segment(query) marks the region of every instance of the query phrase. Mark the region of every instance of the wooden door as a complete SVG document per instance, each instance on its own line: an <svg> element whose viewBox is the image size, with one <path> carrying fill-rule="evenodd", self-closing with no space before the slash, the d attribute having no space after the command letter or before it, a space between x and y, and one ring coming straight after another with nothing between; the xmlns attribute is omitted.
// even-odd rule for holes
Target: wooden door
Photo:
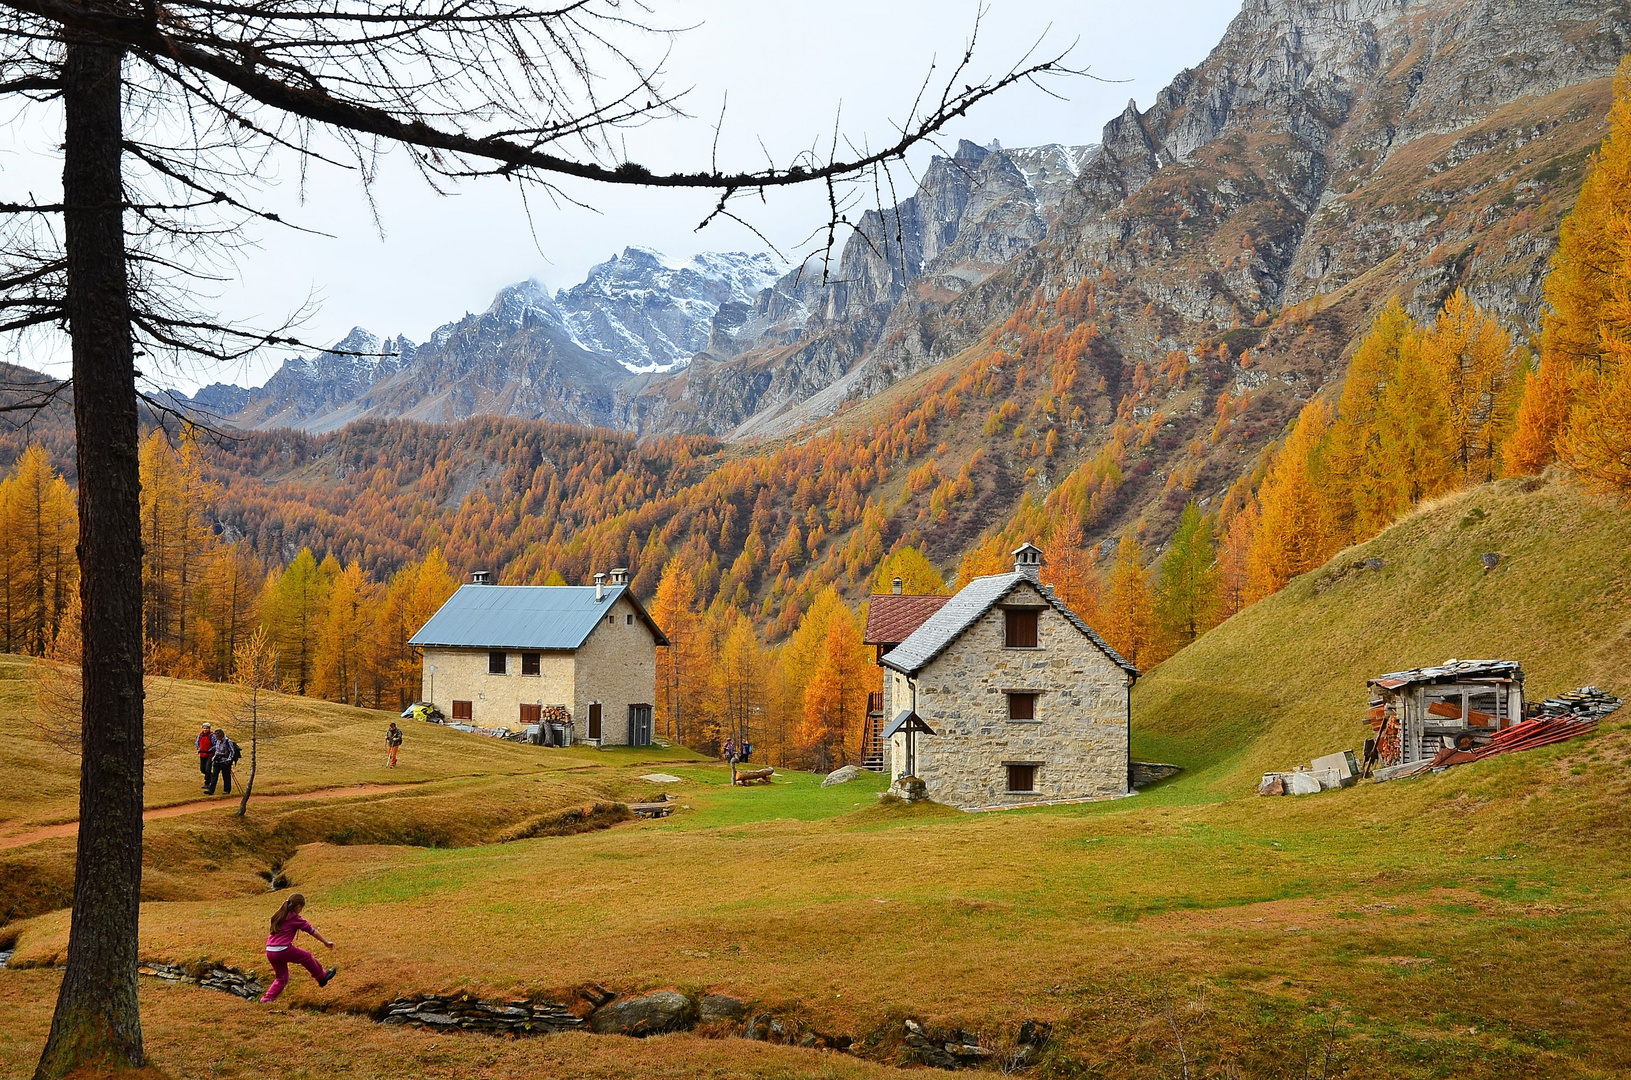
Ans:
<svg viewBox="0 0 1631 1080"><path fill-rule="evenodd" d="M519 722L524 725L541 724L541 705L537 704L521 703L519 707Z"/></svg>
<svg viewBox="0 0 1631 1080"><path fill-rule="evenodd" d="M593 703L588 706L589 711L588 718L588 738L593 741L602 738L602 707L600 703Z"/></svg>
<svg viewBox="0 0 1631 1080"><path fill-rule="evenodd" d="M453 720L458 721L470 721L473 717L472 702L467 700L453 700L452 705Z"/></svg>

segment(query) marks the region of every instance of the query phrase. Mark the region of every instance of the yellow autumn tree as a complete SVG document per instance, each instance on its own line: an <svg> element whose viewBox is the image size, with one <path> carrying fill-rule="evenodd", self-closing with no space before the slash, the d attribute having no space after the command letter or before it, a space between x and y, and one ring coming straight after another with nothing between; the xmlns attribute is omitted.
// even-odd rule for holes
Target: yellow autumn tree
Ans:
<svg viewBox="0 0 1631 1080"><path fill-rule="evenodd" d="M383 610L376 626L375 640L377 676L385 685L384 696L399 709L418 699L422 691L422 663L417 651L407 643L458 588L458 583L439 548L432 548L423 558L398 570L387 585Z"/></svg>
<svg viewBox="0 0 1631 1080"><path fill-rule="evenodd" d="M657 652L657 671L659 723L673 740L685 744L691 718L687 704L699 701L709 673L699 661L700 645L700 616L697 610L696 578L683 558L675 556L664 566L649 612L671 643Z"/></svg>
<svg viewBox="0 0 1631 1080"><path fill-rule="evenodd" d="M7 649L43 656L48 654L67 620L78 617L68 609L77 591L78 569L75 547L77 540L77 511L75 497L64 479L55 471L46 452L36 444L26 449L0 491L0 526L7 535L0 551L0 568L4 571L3 593Z"/></svg>
<svg viewBox="0 0 1631 1080"><path fill-rule="evenodd" d="M1129 531L1121 537L1101 615L1100 633L1110 645L1135 667L1144 667L1154 662L1153 652L1156 642L1154 595L1148 573L1143 564L1143 548Z"/></svg>
<svg viewBox="0 0 1631 1080"><path fill-rule="evenodd" d="M1631 60L1620 63L1609 119L1610 132L1590 164L1574 209L1561 227L1558 247L1546 279L1539 368L1527 381L1515 433L1504 458L1509 472L1535 472L1556 458L1596 486L1631 495L1631 294L1626 275L1631 271Z"/></svg>
<svg viewBox="0 0 1631 1080"><path fill-rule="evenodd" d="M371 667L371 643L378 614L378 590L354 560L332 579L324 606L313 664L313 691L317 696L358 705L376 690Z"/></svg>
<svg viewBox="0 0 1631 1080"><path fill-rule="evenodd" d="M902 593L943 595L950 591L941 575L922 551L912 546L905 546L891 554L879 567L873 579L872 591L876 593L887 593L891 591L893 579L898 577L902 580Z"/></svg>
<svg viewBox="0 0 1631 1080"><path fill-rule="evenodd" d="M1521 385L1519 356L1509 333L1492 317L1467 298L1463 289L1454 291L1433 325L1420 339L1421 360L1434 372L1436 388L1443 391L1449 424L1448 443L1463 484L1478 484L1492 479L1499 463L1498 450L1511 434Z"/></svg>

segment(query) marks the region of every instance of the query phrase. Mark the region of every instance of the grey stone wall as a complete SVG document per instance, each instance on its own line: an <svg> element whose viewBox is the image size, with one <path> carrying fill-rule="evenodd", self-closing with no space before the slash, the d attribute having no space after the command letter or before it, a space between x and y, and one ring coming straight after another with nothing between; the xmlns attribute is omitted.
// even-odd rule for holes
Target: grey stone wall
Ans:
<svg viewBox="0 0 1631 1080"><path fill-rule="evenodd" d="M1037 649L1005 648L1003 611L1000 606L986 613L912 680L891 672L888 693L899 707L910 706L911 682L917 683L917 712L938 734L916 738L917 777L925 781L930 799L965 808L1110 796L1128 791L1127 684L1125 672L1051 606L1040 611ZM1036 762L1035 792L1009 793L1005 764ZM1007 691L1037 692L1035 721L1009 721ZM1003 603L1046 603L1030 585L1017 588ZM898 775L904 759L904 737L896 735L891 746L891 775Z"/></svg>

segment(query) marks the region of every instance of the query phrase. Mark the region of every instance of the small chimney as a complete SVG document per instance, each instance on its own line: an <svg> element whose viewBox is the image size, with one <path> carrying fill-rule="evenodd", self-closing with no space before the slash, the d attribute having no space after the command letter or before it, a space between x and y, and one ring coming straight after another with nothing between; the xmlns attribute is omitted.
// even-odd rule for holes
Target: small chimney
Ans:
<svg viewBox="0 0 1631 1080"><path fill-rule="evenodd" d="M613 568L610 572L610 584L617 586L627 586L629 583L629 573L627 567Z"/></svg>
<svg viewBox="0 0 1631 1080"><path fill-rule="evenodd" d="M471 572L471 584L478 585L485 585L490 584L489 577L489 572L485 570L479 570Z"/></svg>
<svg viewBox="0 0 1631 1080"><path fill-rule="evenodd" d="M597 603L604 600L606 574L602 572L598 572L593 575L595 586Z"/></svg>
<svg viewBox="0 0 1631 1080"><path fill-rule="evenodd" d="M903 582L901 578L897 576L892 579L892 593L895 595L901 595L903 592Z"/></svg>
<svg viewBox="0 0 1631 1080"><path fill-rule="evenodd" d="M1012 552L1015 559L1015 572L1033 581L1038 580L1041 567L1044 561L1042 551L1030 542L1026 542Z"/></svg>

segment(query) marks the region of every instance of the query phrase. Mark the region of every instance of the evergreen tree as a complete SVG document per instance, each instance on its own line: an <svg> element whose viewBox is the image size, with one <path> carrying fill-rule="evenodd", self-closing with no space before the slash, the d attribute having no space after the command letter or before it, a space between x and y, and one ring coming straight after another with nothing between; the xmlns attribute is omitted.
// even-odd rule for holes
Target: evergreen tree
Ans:
<svg viewBox="0 0 1631 1080"><path fill-rule="evenodd" d="M1172 540L1162 558L1155 598L1155 612L1160 634L1162 652L1169 655L1188 645L1218 622L1220 607L1217 572L1211 518L1202 516L1196 503L1192 499L1186 506Z"/></svg>

